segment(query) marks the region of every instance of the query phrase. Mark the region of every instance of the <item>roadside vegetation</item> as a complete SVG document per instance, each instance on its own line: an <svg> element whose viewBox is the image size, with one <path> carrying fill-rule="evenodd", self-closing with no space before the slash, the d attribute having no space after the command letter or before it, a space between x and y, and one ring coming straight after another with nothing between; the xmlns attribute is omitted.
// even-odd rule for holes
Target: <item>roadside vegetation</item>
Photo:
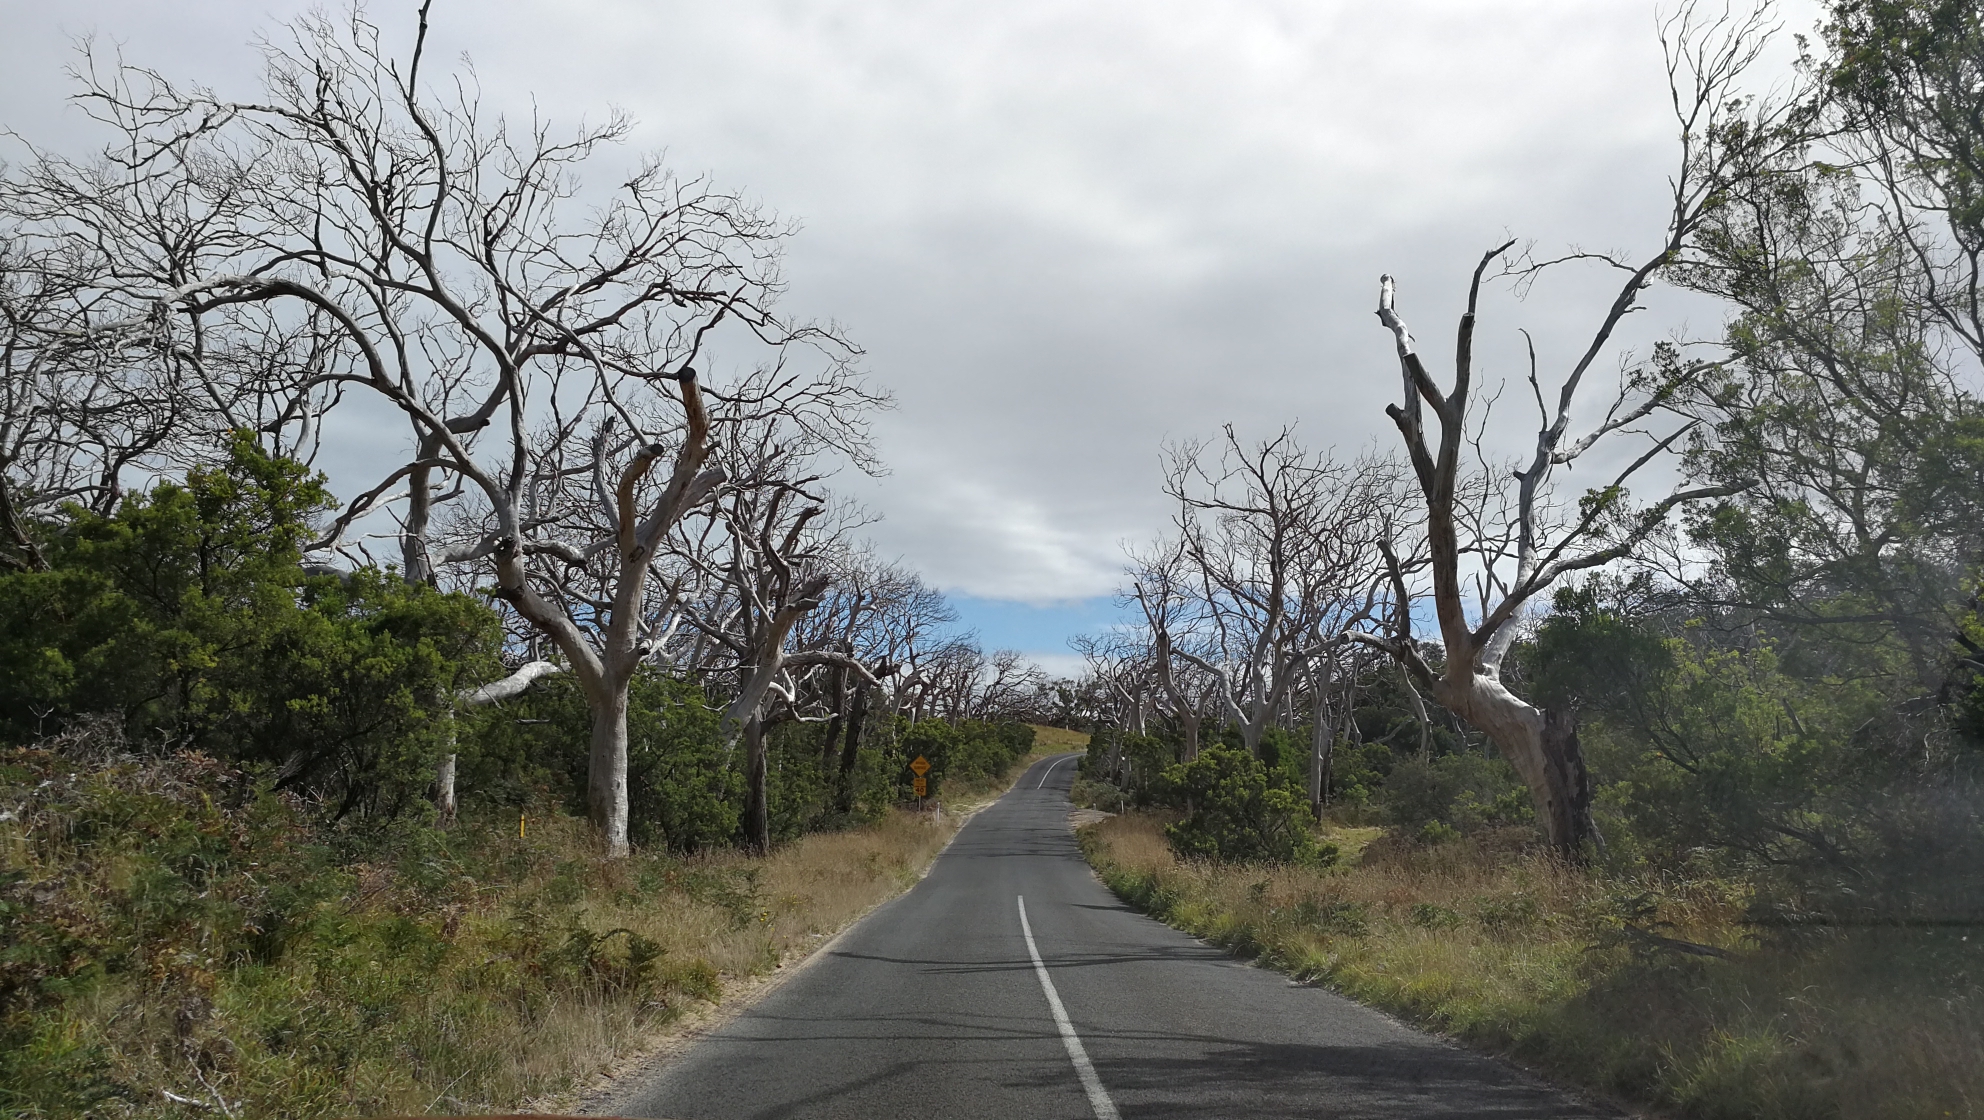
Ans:
<svg viewBox="0 0 1984 1120"><path fill-rule="evenodd" d="M1225 863L1179 857L1163 833L1175 813L1145 809L1082 828L1082 844L1106 884L1127 901L1166 922L1259 962L1516 1061L1554 1079L1678 1115L1721 1118L1902 1117L1975 1116L1984 1100L1984 959L1965 928L1882 928L1816 936L1799 945L1761 944L1745 916L1748 890L1731 880L1655 874L1608 877L1571 868L1542 848L1533 829L1492 829L1431 846L1386 835L1335 867ZM1323 835L1350 850L1364 830L1325 829Z"/></svg>
<svg viewBox="0 0 1984 1120"><path fill-rule="evenodd" d="M273 788L265 773L194 752L136 749L110 721L87 721L53 738L0 752L0 945L0 1114L11 1117L224 1115L326 1117L498 1111L572 1088L646 1043L694 1002L719 999L725 985L803 955L871 907L912 885L961 820L879 803L847 826L802 836L761 857L724 845L689 854L660 847L606 860L586 819L552 800L472 809L450 830L435 829L431 812L363 824L326 822L319 806ZM954 810L1002 790L1024 753L954 784L946 799Z"/></svg>
<svg viewBox="0 0 1984 1120"><path fill-rule="evenodd" d="M496 1111L577 1085L734 979L765 973L910 884L954 831L958 815L918 812L908 762L924 755L934 803L958 810L1001 789L1036 747L1019 686L954 637L897 646L906 659L941 653L951 672L927 667L909 687L850 689L824 668L761 716L768 853L759 854L748 821L750 761L722 717L734 680L687 665L650 665L631 680L628 788L630 852L616 857L589 816L590 710L575 681L549 665L497 703L463 702L528 656L505 637L505 616L473 589L447 592L383 568L310 569L300 547L332 503L317 475L241 436L218 461L124 498L107 514L71 504L33 523L37 560L0 575L0 1117L345 1116ZM823 627L811 640L856 646L877 638L855 626ZM917 620L943 624L942 599L923 596Z"/></svg>
<svg viewBox="0 0 1984 1120"><path fill-rule="evenodd" d="M356 1115L498 1108L568 1087L733 978L763 972L907 884L945 840L961 806L1000 787L1023 760L1090 730L1076 800L1120 815L1083 833L1091 859L1120 894L1182 928L1583 1084L1696 1117L1966 1116L1984 1103L1984 229L1984 10L1970 0L1835 0L1789 79L1758 82L1775 17L1683 2L1660 24L1678 144L1652 242L1635 256L1485 246L1453 273L1466 305L1452 356L1422 354L1407 317L1436 301L1425 277L1377 283L1377 316L1399 365L1395 454L1308 449L1289 426L1166 448L1170 527L1130 556L1120 600L1138 623L1079 639L1085 677L1054 683L1015 652L981 650L937 591L852 535L867 517L831 492L836 471L879 469L868 425L888 403L836 326L781 318L779 257L792 228L733 191L647 161L594 164L632 125L510 130L431 64L425 8L398 39L354 9L265 36L266 98L222 106L203 85L102 58L76 67L99 158L28 149L0 178L0 1118ZM1650 286L1720 301L1722 336L1625 347ZM1538 339L1508 294L1548 299L1580 267L1612 287L1582 331ZM312 464L327 449L365 477L341 502ZM1474 340L1506 358L1522 338L1528 368L1475 369ZM1535 401L1537 427L1513 429L1491 409Z"/></svg>
<svg viewBox="0 0 1984 1120"><path fill-rule="evenodd" d="M1747 72L1773 41L1773 14L1681 4L1660 25L1680 145L1663 196L1665 237L1639 254L1532 254L1492 243L1454 275L1467 300L1452 353L1423 351L1407 323L1411 278L1383 278L1375 294L1402 379L1387 418L1405 454L1345 465L1289 429L1167 448L1171 530L1131 555L1120 594L1141 625L1085 644L1097 733L1076 796L1119 816L1084 832L1091 859L1120 895L1184 929L1578 1083L1687 1116L1936 1117L1984 1115L1984 472L1984 313L1974 296L1984 229L1977 191L1984 138L1984 9L1971 2L1838 0L1789 81L1764 84ZM1617 330L1657 283L1721 301L1722 337L1626 349ZM1533 334L1501 287L1544 299L1558 270L1598 265L1609 300L1581 334ZM1527 368L1475 368L1475 339L1521 329ZM1516 401L1537 426L1511 429L1496 403ZM1591 479L1580 458L1609 446L1610 467ZM1635 474L1657 463L1676 477L1671 488ZM1587 375L1616 360L1616 392Z"/></svg>
<svg viewBox="0 0 1984 1120"><path fill-rule="evenodd" d="M739 192L618 151L631 121L520 129L479 108L424 4L376 25L361 7L305 14L262 36L262 96L220 106L204 82L83 52L74 72L95 133L52 148L11 145L0 191L0 1118L340 1116L507 1110L579 1082L730 981L766 971L910 883L955 828L955 809L1001 788L1066 704L1018 653L981 650L940 592L854 535L867 518L830 489L836 472L879 470L867 424L889 401L836 326L783 318L779 258L794 228ZM317 459L346 471L333 495ZM924 797L908 765L930 762Z"/></svg>

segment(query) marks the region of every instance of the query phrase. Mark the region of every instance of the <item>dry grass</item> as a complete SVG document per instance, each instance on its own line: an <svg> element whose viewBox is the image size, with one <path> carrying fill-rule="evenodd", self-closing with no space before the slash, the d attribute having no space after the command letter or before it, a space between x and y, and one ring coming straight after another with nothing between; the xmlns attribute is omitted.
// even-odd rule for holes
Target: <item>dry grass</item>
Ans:
<svg viewBox="0 0 1984 1120"><path fill-rule="evenodd" d="M677 884L731 883L742 891L697 899L695 886L664 907L615 891L590 892L581 910L592 928L628 928L664 946L669 959L702 961L715 969L718 982L702 995L719 1001L749 988L748 980L801 959L871 909L913 885L957 830L959 819L892 810L884 819L862 828L806 836L759 860L729 850L683 860ZM627 1058L667 1042L675 1015L642 1014L640 1008L606 1008L575 998L505 1057L515 1078L488 1102L512 1102L564 1093Z"/></svg>
<svg viewBox="0 0 1984 1120"><path fill-rule="evenodd" d="M0 790L35 790L32 808L0 826L0 1113L0 1119L58 1116L183 1117L199 1111L240 1116L356 1116L498 1111L571 1091L627 1055L650 1048L682 1016L805 954L879 903L912 885L965 819L963 810L925 815L894 810L865 827L806 836L759 860L731 851L686 857L654 852L604 861L584 820L544 813L519 837L515 820L468 822L449 835L412 825L345 855L281 802L227 803L239 781L205 760L128 761L80 774L59 757L29 750L0 757ZM946 791L952 811L991 799L1012 784L1009 778Z"/></svg>
<svg viewBox="0 0 1984 1120"><path fill-rule="evenodd" d="M566 1091L617 1060L652 1043L684 1009L798 956L913 882L955 831L955 821L894 812L872 826L804 838L759 861L732 852L680 859L596 860L585 821L547 818L503 855L530 868L501 887L469 884L441 909L383 868L357 868L355 890L323 929L276 966L214 969L200 994L129 978L99 986L66 1016L61 1032L105 1052L116 1085L153 1087L127 1115L184 1115L163 1091L206 1101L218 1094L252 1115L353 1115L483 1111ZM629 980L629 949L639 938L659 952L648 979ZM301 1046L269 1046L264 1040L292 1031Z"/></svg>
<svg viewBox="0 0 1984 1120"><path fill-rule="evenodd" d="M1724 883L1666 880L1604 880L1526 848L1522 833L1508 832L1430 848L1369 839L1370 829L1331 837L1341 847L1367 840L1363 857L1334 870L1213 867L1176 861L1164 840L1160 816L1130 813L1083 829L1084 844L1105 880L1124 897L1182 928L1425 1025L1537 1065L1585 1086L1697 1117L1931 1117L1984 1115L1984 955L1959 932L1886 930L1832 938L1797 950L1757 946L1738 922L1742 898ZM1679 951L1670 942L1690 942L1727 953L1718 958ZM1637 936L1628 929L1657 933L1666 943Z"/></svg>
<svg viewBox="0 0 1984 1120"><path fill-rule="evenodd" d="M763 859L728 850L683 859L669 884L682 892L663 906L628 889L623 867L598 866L604 878L579 906L580 919L593 929L626 928L663 946L667 960L694 960L714 968L719 982L704 994L716 1000L750 987L746 981L798 961L869 911L915 884L973 810L1006 792L1023 769L1048 749L1019 762L1007 778L958 785L944 796L947 812L938 815L892 809L881 821L845 831L812 834L782 846ZM485 1094L482 1103L511 1102L567 1092L597 1072L666 1041L678 1005L657 1016L653 1007L603 1006L597 1001L571 998L552 1010L541 1029L516 1038L502 1062L510 1071L499 1091ZM572 843L588 843L583 821L562 821Z"/></svg>
<svg viewBox="0 0 1984 1120"><path fill-rule="evenodd" d="M1036 734L1034 755L1039 756L1087 749L1090 737L1088 733L1036 724L1029 724Z"/></svg>

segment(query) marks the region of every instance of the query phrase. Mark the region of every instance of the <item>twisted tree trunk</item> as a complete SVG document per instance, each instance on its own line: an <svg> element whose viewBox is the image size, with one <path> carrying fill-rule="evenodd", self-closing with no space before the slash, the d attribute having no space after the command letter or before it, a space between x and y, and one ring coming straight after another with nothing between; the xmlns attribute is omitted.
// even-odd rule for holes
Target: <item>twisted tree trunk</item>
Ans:
<svg viewBox="0 0 1984 1120"><path fill-rule="evenodd" d="M1540 825L1554 848L1576 859L1587 846L1603 843L1590 812L1594 788L1584 762L1574 714L1562 711L1541 709L1515 696L1495 678L1477 675L1461 682L1444 676L1434 684L1435 699L1488 736L1526 783Z"/></svg>

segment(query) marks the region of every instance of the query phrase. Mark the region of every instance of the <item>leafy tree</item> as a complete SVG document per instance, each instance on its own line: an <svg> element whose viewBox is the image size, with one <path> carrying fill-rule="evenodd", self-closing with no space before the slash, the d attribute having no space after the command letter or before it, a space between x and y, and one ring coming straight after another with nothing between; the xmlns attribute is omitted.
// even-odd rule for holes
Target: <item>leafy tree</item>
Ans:
<svg viewBox="0 0 1984 1120"><path fill-rule="evenodd" d="M115 712L135 739L153 737L268 770L277 785L327 797L334 814L402 809L421 792L445 731L437 701L488 672L500 633L494 613L473 599L403 582L391 573L368 569L336 575L306 575L299 561L310 518L331 504L319 480L293 461L271 458L246 437L236 439L226 462L129 498L109 517L72 506L51 535L47 569L0 576L0 725L15 737L55 728L85 712Z"/></svg>
<svg viewBox="0 0 1984 1120"><path fill-rule="evenodd" d="M1779 650L1797 672L1881 677L1921 720L1909 737L1948 746L1943 714L1973 688L1984 654L1962 622L1977 606L1977 562L1984 554L1984 417L1976 371L1984 353L1984 306L1976 297L1984 270L1984 84L1984 17L1974 3L1948 0L1837 0L1825 32L1826 56L1809 61L1822 93L1814 138L1724 194L1691 245L1691 263L1674 278L1731 302L1730 359L1676 404L1706 422L1688 465L1702 479L1750 486L1697 517L1691 532L1714 559L1706 578L1687 578L1705 609L1810 637ZM1822 669L1802 663L1811 656L1832 661Z"/></svg>
<svg viewBox="0 0 1984 1120"><path fill-rule="evenodd" d="M1897 705L1884 677L1821 671L1849 660L1806 648L1781 657L1780 645L1824 646L1810 632L1774 637L1758 627L1740 633L1691 617L1685 599L1640 600L1616 586L1563 593L1526 656L1544 690L1590 717L1606 809L1621 827L1617 858L1676 868L1702 859L1757 884L1769 920L1887 922L1976 915L1983 903L1969 870L1984 853L1984 813L1979 812L1974 767L1944 756L1925 766L1917 720Z"/></svg>

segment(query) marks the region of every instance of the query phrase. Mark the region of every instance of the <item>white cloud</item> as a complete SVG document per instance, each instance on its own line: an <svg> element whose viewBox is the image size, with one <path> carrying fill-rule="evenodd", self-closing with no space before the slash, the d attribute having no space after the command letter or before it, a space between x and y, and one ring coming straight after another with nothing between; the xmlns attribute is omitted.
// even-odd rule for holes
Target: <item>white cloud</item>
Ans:
<svg viewBox="0 0 1984 1120"><path fill-rule="evenodd" d="M1079 655L1063 652L1028 652L1023 654L1052 678L1079 679L1086 670L1086 663Z"/></svg>

